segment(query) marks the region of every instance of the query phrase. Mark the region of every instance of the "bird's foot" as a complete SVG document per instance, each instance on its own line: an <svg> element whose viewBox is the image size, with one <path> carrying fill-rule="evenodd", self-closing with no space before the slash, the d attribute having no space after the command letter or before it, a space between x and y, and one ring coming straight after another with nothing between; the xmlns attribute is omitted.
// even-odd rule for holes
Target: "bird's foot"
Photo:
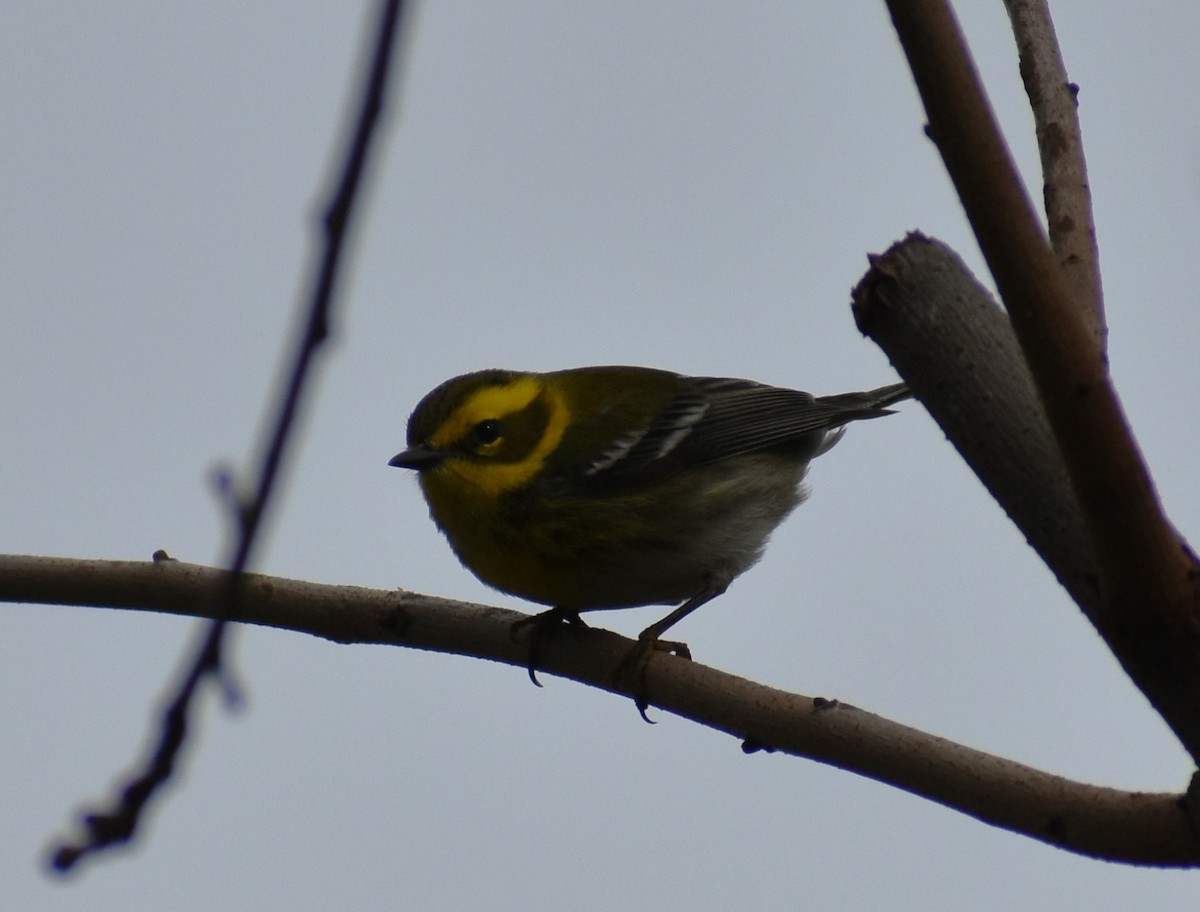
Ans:
<svg viewBox="0 0 1200 912"><path fill-rule="evenodd" d="M529 635L529 648L527 669L530 680L535 686L542 687L536 675L536 669L541 657L541 650L544 639L548 636L565 629L574 630L587 629L588 625L583 621L578 612L559 608L552 608L540 613L522 618L513 623L510 629L510 634L515 640L523 628L531 628Z"/></svg>
<svg viewBox="0 0 1200 912"><path fill-rule="evenodd" d="M640 635L636 644L626 653L618 667L614 677L614 682L617 687L629 692L643 720L650 724L656 724L646 716L649 703L646 693L645 679L646 669L651 655L660 652L690 660L692 656L686 642L661 640L654 636L651 628Z"/></svg>

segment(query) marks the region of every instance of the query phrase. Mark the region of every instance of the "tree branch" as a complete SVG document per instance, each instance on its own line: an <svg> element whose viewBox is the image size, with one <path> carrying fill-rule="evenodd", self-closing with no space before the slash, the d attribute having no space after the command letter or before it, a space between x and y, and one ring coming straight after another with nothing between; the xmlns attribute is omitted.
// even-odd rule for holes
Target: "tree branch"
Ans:
<svg viewBox="0 0 1200 912"><path fill-rule="evenodd" d="M1110 384L1105 360L1087 329L1004 144L950 7L934 0L889 0L888 6L929 117L929 133L941 153L1007 309L1061 453L1096 556L1102 610L1093 618L1109 645L1121 644L1120 660L1195 759L1200 760L1200 722L1194 709L1200 702L1200 564L1162 512L1148 472Z"/></svg>
<svg viewBox="0 0 1200 912"><path fill-rule="evenodd" d="M1068 592L1098 627L1102 611L1095 554L1063 462L1008 317L949 247L914 232L881 255L869 257L872 266L852 291L853 311L859 329L879 344L974 472Z"/></svg>
<svg viewBox="0 0 1200 912"><path fill-rule="evenodd" d="M871 267L853 291L854 311L860 329L881 346L964 458L1091 621L1131 678L1178 733L1200 731L1200 655L1194 638L1177 636L1164 627L1113 624L1100 585L1101 572L1084 519L1007 316L949 248L915 233L871 261Z"/></svg>
<svg viewBox="0 0 1200 912"><path fill-rule="evenodd" d="M1200 866L1200 844L1180 794L1127 792L1078 783L923 733L840 702L787 693L673 656L657 653L648 663L644 689L653 705L741 739L745 752L779 751L833 765L920 795L986 822L1079 854L1125 863L1185 867ZM514 638L512 622L526 615L498 608L433 598L408 592L325 585L247 574L235 620L302 632L344 643L390 644L484 658L524 669L528 654L527 632ZM150 563L0 556L0 600L125 608L197 616L211 612L225 572L171 560ZM605 630L586 629L549 637L542 652L543 670L603 690L632 696L615 685L618 667L634 642Z"/></svg>
<svg viewBox="0 0 1200 912"><path fill-rule="evenodd" d="M1020 71L1034 117L1043 177L1043 195L1050 241L1062 272L1073 293L1076 306L1099 352L1106 352L1106 331L1099 259L1085 156L1078 114L1078 86L1069 82L1046 0L1004 0L1012 23L1020 61Z"/></svg>

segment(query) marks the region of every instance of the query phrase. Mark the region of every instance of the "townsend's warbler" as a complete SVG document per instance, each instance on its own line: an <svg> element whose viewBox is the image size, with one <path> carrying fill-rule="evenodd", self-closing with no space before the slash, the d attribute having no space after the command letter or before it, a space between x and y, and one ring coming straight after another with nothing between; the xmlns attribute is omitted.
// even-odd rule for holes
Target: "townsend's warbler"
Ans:
<svg viewBox="0 0 1200 912"><path fill-rule="evenodd" d="M807 495L800 483L810 461L838 443L848 422L891 414L886 407L912 395L903 383L865 392L819 397L744 380L685 376L641 367L592 367L546 373L485 370L450 379L424 397L409 420L406 449L388 464L417 470L432 517L463 564L484 582L500 590L553 607L541 616L578 621L579 611L677 603L676 609L638 637L647 645L697 607L716 596L760 558L770 533Z"/></svg>

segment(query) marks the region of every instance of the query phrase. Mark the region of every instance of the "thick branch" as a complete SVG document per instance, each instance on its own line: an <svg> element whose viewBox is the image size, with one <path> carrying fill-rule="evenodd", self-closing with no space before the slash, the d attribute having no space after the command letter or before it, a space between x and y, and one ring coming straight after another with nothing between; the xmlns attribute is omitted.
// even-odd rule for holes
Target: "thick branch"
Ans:
<svg viewBox="0 0 1200 912"><path fill-rule="evenodd" d="M859 327L882 347L962 455L1095 626L1126 671L1177 732L1200 733L1200 660L1194 638L1174 636L1170 630L1148 625L1138 628L1112 622L1099 585L1100 571L1082 515L1007 316L949 248L915 233L877 257L854 291L854 308Z"/></svg>
<svg viewBox="0 0 1200 912"><path fill-rule="evenodd" d="M1020 60L1020 70L1033 115L1042 168L1044 202L1051 245L1083 319L1098 351L1106 351L1106 333L1098 251L1077 103L1078 87L1069 82L1047 3L1043 0L1005 0L1012 24Z"/></svg>
<svg viewBox="0 0 1200 912"><path fill-rule="evenodd" d="M933 0L889 0L889 8L929 116L929 131L943 157L1004 302L1049 419L1096 554L1103 611L1098 619L1107 642L1124 642L1123 662L1194 758L1200 759L1200 719L1193 708L1200 705L1200 565L1161 511L1153 485L1109 381L1106 362L1090 336L1004 144L950 8ZM1156 689L1165 680L1151 666L1176 662L1164 677L1178 686Z"/></svg>
<svg viewBox="0 0 1200 912"><path fill-rule="evenodd" d="M871 267L852 292L854 314L859 329L879 344L977 476L1087 615L1094 620L1102 614L1095 556L1063 462L1009 320L952 250L915 232L882 255L870 257Z"/></svg>
<svg viewBox="0 0 1200 912"><path fill-rule="evenodd" d="M648 664L645 687L653 705L742 739L745 751L776 750L830 764L902 788L987 822L1083 855L1136 864L1200 867L1200 846L1178 795L1128 792L1076 783L906 727L842 703L781 692L674 656L655 655ZM237 611L238 620L313 634L344 643L392 644L485 658L524 668L529 650L524 634L514 639L511 623L524 615L502 609L443 600L401 591L383 591L249 575ZM200 616L211 611L224 571L171 561L152 563L88 561L0 555L0 600L128 608ZM544 671L615 693L616 670L633 642L608 631L589 629L551 637L542 652Z"/></svg>

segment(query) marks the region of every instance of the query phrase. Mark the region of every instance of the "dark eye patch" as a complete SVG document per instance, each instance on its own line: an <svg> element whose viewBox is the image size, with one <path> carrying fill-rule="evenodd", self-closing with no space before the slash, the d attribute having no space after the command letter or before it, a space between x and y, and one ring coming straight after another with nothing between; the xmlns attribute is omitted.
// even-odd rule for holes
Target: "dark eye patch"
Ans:
<svg viewBox="0 0 1200 912"><path fill-rule="evenodd" d="M503 430L501 422L495 419L489 419L480 422L472 429L472 437L474 442L480 445L485 445L493 443L501 438Z"/></svg>

